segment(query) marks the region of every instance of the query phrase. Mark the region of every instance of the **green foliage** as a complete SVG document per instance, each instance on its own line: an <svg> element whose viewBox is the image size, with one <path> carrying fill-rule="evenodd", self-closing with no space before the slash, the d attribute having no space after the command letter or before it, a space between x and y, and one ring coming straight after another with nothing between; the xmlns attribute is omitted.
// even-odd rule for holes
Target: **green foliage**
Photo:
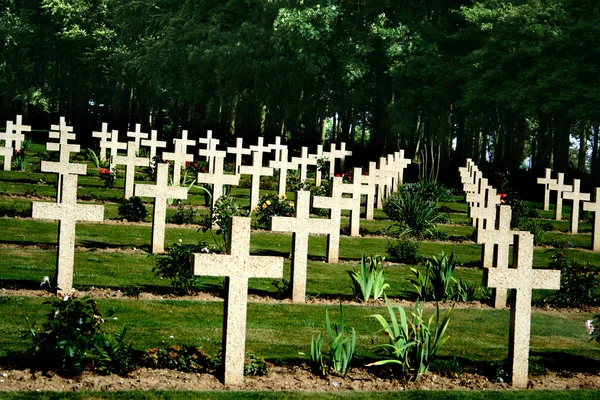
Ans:
<svg viewBox="0 0 600 400"><path fill-rule="evenodd" d="M329 342L329 350L326 360L323 356L322 350L323 346L323 335L321 332L316 339L312 336L310 351L310 358L311 366L314 372L321 375L325 375L328 370L335 374L346 377L355 351L356 343L356 333L353 327L351 336L345 326L342 304L340 302L340 324L330 321L328 310L326 310L326 321L327 335Z"/></svg>
<svg viewBox="0 0 600 400"><path fill-rule="evenodd" d="M288 298L291 294L291 288L290 281L285 279L280 279L282 280L274 280L272 281L272 285L274 286L277 291L277 293L276 297L280 299Z"/></svg>
<svg viewBox="0 0 600 400"><path fill-rule="evenodd" d="M258 356L252 351L247 351L246 354L244 366L244 376L263 376L268 373L269 365L263 358Z"/></svg>
<svg viewBox="0 0 600 400"><path fill-rule="evenodd" d="M221 236L222 244L219 245L224 252L227 246L229 223L232 216L240 216L245 217L249 216L249 212L241 207L235 198L231 196L223 196L217 200L211 211L211 216L204 219L201 223L201 227L202 231L213 230L213 226L217 226L216 234Z"/></svg>
<svg viewBox="0 0 600 400"><path fill-rule="evenodd" d="M195 253L209 252L205 242L201 242L196 244L184 244L180 241L166 248L166 254L155 255L156 263L152 270L155 277L170 279L172 287L179 293L188 293L196 290L197 279L193 274L191 256Z"/></svg>
<svg viewBox="0 0 600 400"><path fill-rule="evenodd" d="M286 191L295 192L301 190L310 190L310 183L307 181L302 181L301 178L300 170L288 170L286 180Z"/></svg>
<svg viewBox="0 0 600 400"><path fill-rule="evenodd" d="M171 369L186 372L213 372L220 364L220 360L215 357L212 357L201 348L195 346L181 345L171 345L164 348L149 348L144 351L141 361L142 365L152 368L160 368Z"/></svg>
<svg viewBox="0 0 600 400"><path fill-rule="evenodd" d="M177 224L192 224L195 222L196 210L190 205L186 205L182 202L178 202L177 211L171 216L171 222Z"/></svg>
<svg viewBox="0 0 600 400"><path fill-rule="evenodd" d="M447 341L446 331L450 321L450 317L453 307L449 308L440 321L440 311L438 306L435 313L426 321L423 316L424 304L417 301L412 312L412 320L409 320L403 308L398 307L398 318L392 306L386 296L386 301L390 323L380 314L372 315L380 324L383 332L388 337L389 342L376 348L379 353L389 358L369 364L369 366L393 364L399 367L402 374L408 374L417 379L428 371L438 351Z"/></svg>
<svg viewBox="0 0 600 400"><path fill-rule="evenodd" d="M408 238L402 237L399 239L388 243L387 251L393 260L410 265L414 265L419 263L421 261L422 257L420 253L420 243L416 241L409 240Z"/></svg>
<svg viewBox="0 0 600 400"><path fill-rule="evenodd" d="M115 374L125 376L132 367L132 352L130 343L125 341L126 329L124 326L113 335L107 334L99 335L95 343L97 369L104 374Z"/></svg>
<svg viewBox="0 0 600 400"><path fill-rule="evenodd" d="M285 195L280 197L276 194L268 194L261 197L256 211L258 218L258 224L266 229L269 226L270 218L274 216L279 216L290 217L294 215L293 203L287 200Z"/></svg>
<svg viewBox="0 0 600 400"><path fill-rule="evenodd" d="M97 154L92 149L88 148L86 148L85 150L84 148L84 153L88 160L92 162L95 168L100 168L101 166L101 162Z"/></svg>
<svg viewBox="0 0 600 400"><path fill-rule="evenodd" d="M416 291L418 299L425 300L430 297L437 302L446 300L451 298L451 283L456 280L453 277L456 266L453 253L448 257L443 250L439 261L435 256L430 260L426 260L425 271L410 267L410 270L415 274L415 278L410 280Z"/></svg>
<svg viewBox="0 0 600 400"><path fill-rule="evenodd" d="M124 294L129 297L135 297L137 298L142 293L142 289L140 286L136 285L127 285L124 290Z"/></svg>
<svg viewBox="0 0 600 400"><path fill-rule="evenodd" d="M390 287L389 283L385 283L385 273L383 265L384 257L378 256L365 257L363 254L361 261L361 267L359 271L347 271L351 278L353 285L352 290L355 297L364 302L368 302L372 298L376 300L383 297L384 291Z"/></svg>
<svg viewBox="0 0 600 400"><path fill-rule="evenodd" d="M429 236L434 236L436 229L435 223L443 216L439 211L437 200L430 198L430 193L425 190L424 186L417 184L411 186L407 185L399 187L397 192L394 193L384 201L383 208L388 217L396 223L390 229L390 233L397 236L406 235L412 236L420 239Z"/></svg>
<svg viewBox="0 0 600 400"><path fill-rule="evenodd" d="M23 155L15 158L11 165L12 170L17 171L25 171L29 165L29 161L27 156Z"/></svg>
<svg viewBox="0 0 600 400"><path fill-rule="evenodd" d="M104 317L100 312L95 301L87 298L76 299L71 295L64 295L60 295L44 303L51 305L51 310L47 315L47 321L43 323L41 330L36 329L33 325L24 335L32 339L32 352L40 361L40 365L48 369L52 369L68 375L76 375L81 373L98 347L105 349L102 345L106 339L100 332L101 325L104 321ZM122 362L127 359L127 354L121 354L119 359L107 359L100 354L102 368L121 370ZM106 316L110 316L113 312L109 312ZM125 352L125 346L121 349ZM112 361L116 362L112 366Z"/></svg>
<svg viewBox="0 0 600 400"><path fill-rule="evenodd" d="M552 225L550 222L533 219L529 219L521 228L530 232L533 236L534 241L534 245L539 245L544 240L545 232L552 231Z"/></svg>
<svg viewBox="0 0 600 400"><path fill-rule="evenodd" d="M576 307L580 307L584 305L596 305L600 297L597 289L600 282L600 273L597 267L589 265L584 265L572 260L569 263L566 259L566 254L561 252L556 252L552 255L549 269L561 270L561 286L554 296L553 302L559 306Z"/></svg>
<svg viewBox="0 0 600 400"><path fill-rule="evenodd" d="M120 204L118 209L119 217L128 221L133 222L137 222L141 221L145 219L147 215L147 210L140 197L136 196L133 196L128 199L123 199Z"/></svg>
<svg viewBox="0 0 600 400"><path fill-rule="evenodd" d="M477 294L479 286L473 283L459 279L452 290L451 298L455 301L464 302L469 302L474 300Z"/></svg>

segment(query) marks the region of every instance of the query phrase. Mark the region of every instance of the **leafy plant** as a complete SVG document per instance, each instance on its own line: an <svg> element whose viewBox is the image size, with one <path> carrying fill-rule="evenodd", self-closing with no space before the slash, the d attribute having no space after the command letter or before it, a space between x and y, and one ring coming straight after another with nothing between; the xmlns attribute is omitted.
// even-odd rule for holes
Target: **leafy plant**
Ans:
<svg viewBox="0 0 600 400"><path fill-rule="evenodd" d="M307 181L301 181L301 175L299 170L289 170L286 177L286 190L288 191L295 192L299 190L309 190L311 184Z"/></svg>
<svg viewBox="0 0 600 400"><path fill-rule="evenodd" d="M384 257L378 256L365 257L363 254L361 261L361 267L359 271L347 271L351 278L353 285L352 290L354 296L364 302L368 302L372 296L374 301L382 297L383 297L384 291L390 287L389 283L385 283L385 272L383 266Z"/></svg>
<svg viewBox="0 0 600 400"><path fill-rule="evenodd" d="M523 224L522 228L530 232L533 236L534 241L534 245L540 244L543 240L545 233L552 230L552 225L550 222L533 219L529 219Z"/></svg>
<svg viewBox="0 0 600 400"><path fill-rule="evenodd" d="M409 240L408 238L403 237L399 239L388 243L387 250L392 259L396 261L411 265L414 265L419 263L422 257L420 254L420 243L416 241Z"/></svg>
<svg viewBox="0 0 600 400"><path fill-rule="evenodd" d="M156 263L152 270L155 277L166 278L170 279L172 287L179 293L188 293L196 290L197 278L193 275L191 258L193 253L209 252L205 242L200 242L196 244L184 244L180 241L166 248L166 254L155 255Z"/></svg>
<svg viewBox="0 0 600 400"><path fill-rule="evenodd" d="M478 285L472 283L467 281L460 280L456 281L456 285L453 287L451 298L456 301L465 302L473 301L475 298L478 291Z"/></svg>
<svg viewBox="0 0 600 400"><path fill-rule="evenodd" d="M99 173L100 178L103 182L104 189L105 188L113 188L115 184L116 173L108 168L100 168Z"/></svg>
<svg viewBox="0 0 600 400"><path fill-rule="evenodd" d="M285 279L280 279L282 280L274 280L272 281L272 285L276 288L277 292L277 298L282 299L289 297L291 292L291 288L290 281Z"/></svg>
<svg viewBox="0 0 600 400"><path fill-rule="evenodd" d="M399 187L397 192L394 193L384 201L383 210L395 223L389 228L390 234L397 236L408 235L421 239L427 236L434 236L436 229L436 222L443 216L439 211L437 200L430 199L428 194L424 191L420 185L415 185L411 186L405 185Z"/></svg>
<svg viewBox="0 0 600 400"><path fill-rule="evenodd" d="M132 352L130 343L125 341L126 329L124 326L113 335L110 334L98 335L95 345L97 356L96 360L99 371L105 374L115 374L125 376L131 367L132 359Z"/></svg>
<svg viewBox="0 0 600 400"><path fill-rule="evenodd" d="M85 150L84 148L84 153L88 159L92 162L95 168L100 168L101 166L101 161L96 153L92 149L88 148L86 148Z"/></svg>
<svg viewBox="0 0 600 400"><path fill-rule="evenodd" d="M436 312L426 321L423 316L424 304L417 301L412 312L412 320L409 320L403 308L397 306L398 314L398 319L393 308L386 296L386 302L390 323L380 314L372 315L381 324L382 332L388 336L389 342L376 348L378 352L391 358L374 362L367 366L386 365L390 364L399 366L402 373L411 375L416 379L428 371L438 351L448 339L446 331L450 321L450 315L453 309L449 308L440 321L440 309L436 306Z"/></svg>
<svg viewBox="0 0 600 400"><path fill-rule="evenodd" d="M141 360L143 365L153 368L163 368L176 370L184 372L200 372L211 371L216 370L221 361L216 357L212 357L201 348L195 346L181 345L171 345L164 348L150 348L145 350Z"/></svg>
<svg viewBox="0 0 600 400"><path fill-rule="evenodd" d="M27 168L29 163L28 158L24 155L20 157L15 158L11 165L12 170L17 171L25 171Z"/></svg>
<svg viewBox="0 0 600 400"><path fill-rule="evenodd" d="M231 217L236 216L242 216L247 217L250 213L241 207L235 198L230 196L223 196L217 200L211 212L211 216L204 219L201 223L201 228L203 232L210 230L213 232L213 226L217 226L216 234L221 236L222 245L215 237L215 242L225 251L227 246L228 234L228 224Z"/></svg>
<svg viewBox="0 0 600 400"><path fill-rule="evenodd" d="M139 196L133 196L128 199L123 199L119 206L118 211L120 218L125 219L131 222L138 222L143 220L148 215L147 210Z"/></svg>
<svg viewBox="0 0 600 400"><path fill-rule="evenodd" d="M416 276L412 279L410 279L410 282L416 290L417 298L421 300L426 300L429 294L430 290L430 284L429 286L430 277L429 270L422 271L421 270L410 266L410 271Z"/></svg>
<svg viewBox="0 0 600 400"><path fill-rule="evenodd" d="M436 301L442 301L451 298L451 283L455 281L453 275L456 268L456 264L453 253L448 257L443 250L439 261L435 256L430 260L426 260L425 271L411 267L410 270L415 274L415 278L410 280L416 291L418 299L425 300L430 296Z"/></svg>
<svg viewBox="0 0 600 400"><path fill-rule="evenodd" d="M598 268L590 265L584 265L572 260L569 263L566 259L566 254L561 252L555 252L551 257L549 268L553 269L557 269L561 271L561 288L555 293L553 302L559 306L580 307L583 305L595 305L598 301L600 297L597 291L599 280L599 273Z"/></svg>
<svg viewBox="0 0 600 400"><path fill-rule="evenodd" d="M323 345L323 334L320 332L316 339L313 335L311 342L309 357L310 357L310 362L313 373L322 376L326 375L327 367L323 357L322 349Z"/></svg>
<svg viewBox="0 0 600 400"><path fill-rule="evenodd" d="M590 341L595 341L600 344L600 330L595 327L600 326L600 314L596 314L593 319L587 320L585 324L586 330L589 334L590 336Z"/></svg>
<svg viewBox="0 0 600 400"><path fill-rule="evenodd" d="M281 216L288 217L293 216L294 211L293 207L293 203L287 200L285 195L281 196L281 197L276 194L268 194L261 197L259 201L259 205L256 210L258 218L258 224L263 227L267 228L271 217L276 216Z"/></svg>
<svg viewBox="0 0 600 400"><path fill-rule="evenodd" d="M269 365L263 358L258 356L252 351L247 351L244 366L244 376L265 376L268 372Z"/></svg>
<svg viewBox="0 0 600 400"><path fill-rule="evenodd" d="M44 366L62 373L75 375L81 373L84 369L99 337L100 327L104 321L104 317L100 312L95 301L85 298L79 300L70 295L61 295L43 303L51 305L51 310L47 315L47 321L43 323L41 330L36 329L33 325L24 335L32 339L32 352L41 362ZM107 317L113 314L109 311Z"/></svg>
<svg viewBox="0 0 600 400"><path fill-rule="evenodd" d="M186 205L182 203L184 202L179 202L176 212L171 216L171 221L176 224L193 224L196 213L196 210L190 205Z"/></svg>
<svg viewBox="0 0 600 400"><path fill-rule="evenodd" d="M126 296L133 297L140 297L138 296L142 293L142 289L139 286L135 285L129 285L125 287L124 293Z"/></svg>

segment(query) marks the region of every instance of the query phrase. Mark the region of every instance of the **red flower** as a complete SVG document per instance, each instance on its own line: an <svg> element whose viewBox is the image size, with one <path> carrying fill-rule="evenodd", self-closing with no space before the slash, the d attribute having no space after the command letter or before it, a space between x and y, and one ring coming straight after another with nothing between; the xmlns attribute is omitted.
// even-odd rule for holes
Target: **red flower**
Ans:
<svg viewBox="0 0 600 400"><path fill-rule="evenodd" d="M365 176L368 176L369 174L368 170L367 172L366 170L364 173Z"/></svg>
<svg viewBox="0 0 600 400"><path fill-rule="evenodd" d="M501 193L497 195L500 197L500 203L504 203L504 199L507 195L503 193Z"/></svg>
<svg viewBox="0 0 600 400"><path fill-rule="evenodd" d="M188 162L187 160L185 164L186 168L187 168L190 164L189 160Z"/></svg>
<svg viewBox="0 0 600 400"><path fill-rule="evenodd" d="M105 168L100 168L100 174L106 174L111 172Z"/></svg>
<svg viewBox="0 0 600 400"><path fill-rule="evenodd" d="M203 166L201 169L201 172L205 172L206 170L205 166L204 168Z"/></svg>
<svg viewBox="0 0 600 400"><path fill-rule="evenodd" d="M339 173L334 175L336 176L334 177L341 177L343 176Z"/></svg>

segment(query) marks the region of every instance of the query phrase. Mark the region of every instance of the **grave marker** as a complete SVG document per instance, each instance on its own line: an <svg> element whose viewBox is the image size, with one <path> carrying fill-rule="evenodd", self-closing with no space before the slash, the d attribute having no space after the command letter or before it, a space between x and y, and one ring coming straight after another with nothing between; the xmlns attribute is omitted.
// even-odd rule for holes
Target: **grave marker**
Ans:
<svg viewBox="0 0 600 400"><path fill-rule="evenodd" d="M197 173L197 182L199 183L212 184L212 204L211 213L217 201L223 194L223 189L224 185L238 185L239 183L240 176L233 174L234 175L224 173L224 157L214 157L214 173Z"/></svg>
<svg viewBox="0 0 600 400"><path fill-rule="evenodd" d="M162 141L158 140L158 135L157 130L151 130L150 139L142 139L140 145L145 146L150 148L150 160L154 159L157 153L157 148L166 148L166 141Z"/></svg>
<svg viewBox="0 0 600 400"><path fill-rule="evenodd" d="M292 161L288 161L288 151L287 147L280 149L279 160L271 160L269 164L269 168L279 169L278 195L281 196L285 195L286 191L286 187L287 173L288 170L296 170L299 168L299 164Z"/></svg>
<svg viewBox="0 0 600 400"><path fill-rule="evenodd" d="M23 132L31 132L31 126L22 124L22 115L17 115L14 123L12 123L12 128L11 139L14 143L14 149L18 151L21 149L22 143L25 139ZM8 134L8 128L6 132Z"/></svg>
<svg viewBox="0 0 600 400"><path fill-rule="evenodd" d="M292 301L295 303L304 303L306 295L307 265L308 251L308 239L310 234L327 234L329 244L329 237L337 231L339 236L339 225L334 221L330 219L314 218L310 218L310 201L311 195L309 191L300 190L296 192L296 197L294 211L294 217L284 217L276 216L271 218L270 230L280 232L292 232L292 256L290 276L290 285L292 288Z"/></svg>
<svg viewBox="0 0 600 400"><path fill-rule="evenodd" d="M133 142L136 150L135 149L136 153L140 148L140 144L142 139L147 139L148 137L148 133L142 132L141 131L141 124L136 124L136 126L135 131L129 131L127 132L127 136L133 138Z"/></svg>
<svg viewBox="0 0 600 400"><path fill-rule="evenodd" d="M528 383L528 365L530 341L532 289L560 289L560 270L549 270L533 269L533 235L528 232L515 232L513 252L513 268L493 268L484 270L484 285L493 288L510 288L512 292L510 308L509 353L509 360L513 387L525 389Z"/></svg>
<svg viewBox="0 0 600 400"><path fill-rule="evenodd" d="M125 165L125 174L124 197L127 199L134 195L134 186L136 166L150 167L150 160L145 157L138 157L136 154L138 150L134 142L127 142L127 156L116 155L112 157L113 161L115 165Z"/></svg>
<svg viewBox="0 0 600 400"><path fill-rule="evenodd" d="M243 155L248 155L252 154L252 151L243 147L243 138L236 138L236 147L228 147L226 153L235 154L236 158L235 165L235 174L239 176L239 169L242 164L242 159Z"/></svg>
<svg viewBox="0 0 600 400"><path fill-rule="evenodd" d="M598 215L600 212L600 188L596 187L595 190L594 202L583 202L583 210L595 213L594 214L594 219L592 227L592 251L600 251L600 216Z"/></svg>
<svg viewBox="0 0 600 400"><path fill-rule="evenodd" d="M213 139L208 142L206 149L199 149L198 154L206 158L208 165L208 172L213 173L215 169L215 165L217 158L224 159L226 156L226 151L222 150L217 150L217 145L221 142L217 139Z"/></svg>
<svg viewBox="0 0 600 400"><path fill-rule="evenodd" d="M483 263L484 271L491 269L507 269L509 261L509 248L513 241L514 232L510 230L510 222L512 214L510 206L497 206L497 211L496 224L485 228L478 228L476 231L476 243L488 246L493 246L493 258L483 255ZM493 291L493 296L494 308L501 309L506 306L506 287L497 286ZM487 254L490 254L488 250L486 248Z"/></svg>
<svg viewBox="0 0 600 400"><path fill-rule="evenodd" d="M552 183L549 183L549 187L550 191L557 191L557 196L555 214L555 220L559 221L562 220L562 211L563 201L562 192L569 192L572 190L572 186L564 184L564 173L558 173L556 181Z"/></svg>
<svg viewBox="0 0 600 400"><path fill-rule="evenodd" d="M58 220L58 232L57 255L56 269L57 289L67 292L71 290L73 286L74 253L75 241L75 226L77 221L103 221L104 205L83 205L77 204L77 175L71 174L65 174L61 180L59 189L57 191L57 203L43 202L32 202L32 218L37 219L45 219ZM67 165L62 164L58 170L72 168Z"/></svg>
<svg viewBox="0 0 600 400"><path fill-rule="evenodd" d="M292 163L298 165L300 170L300 178L303 183L307 178L307 170L309 165L316 166L317 164L317 160L314 156L308 155L308 147L301 147L301 153L300 157L292 157Z"/></svg>
<svg viewBox="0 0 600 400"><path fill-rule="evenodd" d="M581 201L590 201L590 193L580 193L580 180L574 178L571 192L562 192L562 198L565 199L572 200L571 217L571 233L578 234L579 216L579 210Z"/></svg>
<svg viewBox="0 0 600 400"><path fill-rule="evenodd" d="M250 146L250 148L253 152L252 157L253 162L252 165L240 167L240 173L251 175L250 210L254 210L258 205L259 200L260 180L261 176L273 176L273 168L262 166L263 162L263 154L271 151L268 147L263 145L264 138L259 136L257 146Z"/></svg>
<svg viewBox="0 0 600 400"><path fill-rule="evenodd" d="M223 326L223 340L224 384L243 385L246 330L248 286L248 278L283 278L283 258L270 256L250 256L250 227L251 219L242 217L232 217L230 224L227 254L194 254L193 265L193 274L200 276L225 276L226 291L224 308L225 312Z"/></svg>
<svg viewBox="0 0 600 400"><path fill-rule="evenodd" d="M12 125L13 125L12 121L7 121L6 126L6 132L0 132L0 141L4 142L3 146L0 147L0 157L4 157L3 158L4 163L3 168L4 171L11 171L12 157L14 153L14 150L12 146L12 140L11 136L12 130Z"/></svg>
<svg viewBox="0 0 600 400"><path fill-rule="evenodd" d="M321 184L322 176L322 172L318 164L318 160L324 158L328 158L324 155L323 150L323 145L317 145L316 153L309 156L315 159L315 164L317 167L315 173L315 186L320 186Z"/></svg>
<svg viewBox="0 0 600 400"><path fill-rule="evenodd" d="M330 152L323 152L324 157L328 158L329 162L329 176L330 178L335 175L335 171L336 159L340 159L340 165L341 173L345 173L345 160L346 156L352 156L352 151L346 150L346 145L345 141L340 143L340 147L338 150L336 143L330 143Z"/></svg>
<svg viewBox="0 0 600 400"><path fill-rule="evenodd" d="M106 149L110 151L110 158L109 167L110 171L113 171L116 165L114 159L118 154L118 150L127 150L127 142L118 142L118 130L112 130L111 134L106 144Z"/></svg>
<svg viewBox="0 0 600 400"><path fill-rule="evenodd" d="M169 198L178 199L187 199L187 188L179 186L170 186L168 180L168 165L163 163L157 164L156 181L156 185L146 184L136 184L134 192L135 196L146 197L150 197L154 198L152 229L152 234L151 249L153 254L164 252L164 242L166 215L167 201Z"/></svg>
<svg viewBox="0 0 600 400"><path fill-rule="evenodd" d="M173 139L174 146L174 152L163 152L163 159L173 161L173 178L172 182L177 185L179 185L181 181L181 169L186 166L186 162L193 162L193 154L187 154L187 147L196 144L193 140L188 139L188 130L183 130L181 139L177 138Z"/></svg>
<svg viewBox="0 0 600 400"><path fill-rule="evenodd" d="M92 137L100 139L99 148L100 146L100 160L105 160L107 156L107 152L106 154L108 140L111 136L111 134L108 130L108 123L102 123L101 131L92 131Z"/></svg>
<svg viewBox="0 0 600 400"><path fill-rule="evenodd" d="M545 177L537 179L537 183L544 185L544 197L543 210L549 210L550 198L550 193L551 191L549 185L552 184L556 184L557 180L551 178L551 169L546 167L545 172Z"/></svg>
<svg viewBox="0 0 600 400"><path fill-rule="evenodd" d="M270 150L275 152L275 154L274 161L279 162L284 160L287 161L288 151L288 146L284 144L281 144L281 136L276 136L275 141L275 143L269 144L268 147Z"/></svg>

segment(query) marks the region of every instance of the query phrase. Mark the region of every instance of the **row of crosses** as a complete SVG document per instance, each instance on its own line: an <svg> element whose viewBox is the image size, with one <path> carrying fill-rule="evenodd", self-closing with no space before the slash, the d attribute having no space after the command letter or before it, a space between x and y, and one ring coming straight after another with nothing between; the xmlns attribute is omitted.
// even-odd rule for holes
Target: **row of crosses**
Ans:
<svg viewBox="0 0 600 400"><path fill-rule="evenodd" d="M528 367L531 320L531 303L532 289L560 289L560 271L552 270L533 269L533 234L522 231L514 231L510 229L511 209L509 205L502 205L495 189L490 186L475 163L468 159L465 167L459 169L462 185L465 192L470 215L476 228L476 241L483 245L482 253L482 261L484 268L483 284L494 289L494 308L504 308L506 301L506 292L508 288L512 293L510 297L509 360L513 387L526 389L528 382ZM509 266L509 246L513 246L513 255L512 266Z"/></svg>

